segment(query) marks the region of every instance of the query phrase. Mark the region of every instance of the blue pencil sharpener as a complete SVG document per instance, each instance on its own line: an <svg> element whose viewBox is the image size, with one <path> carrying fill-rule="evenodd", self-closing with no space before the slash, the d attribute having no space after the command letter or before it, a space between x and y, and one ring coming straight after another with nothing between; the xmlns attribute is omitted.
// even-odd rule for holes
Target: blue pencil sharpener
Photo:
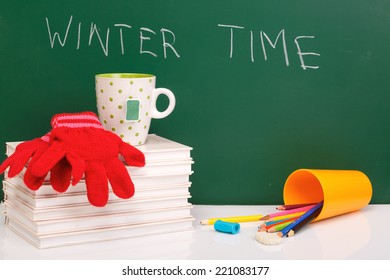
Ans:
<svg viewBox="0 0 390 280"><path fill-rule="evenodd" d="M238 223L226 222L219 220L217 220L214 224L214 228L216 231L233 234L237 234L240 230L240 224Z"/></svg>

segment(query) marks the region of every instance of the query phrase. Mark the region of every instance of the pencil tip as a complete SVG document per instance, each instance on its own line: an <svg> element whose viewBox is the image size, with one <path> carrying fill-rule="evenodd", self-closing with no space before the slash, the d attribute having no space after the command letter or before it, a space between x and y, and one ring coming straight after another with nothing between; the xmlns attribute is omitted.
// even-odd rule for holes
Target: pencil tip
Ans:
<svg viewBox="0 0 390 280"><path fill-rule="evenodd" d="M200 224L205 225L209 224L208 223L208 221L207 220L204 220L200 221Z"/></svg>
<svg viewBox="0 0 390 280"><path fill-rule="evenodd" d="M290 237L294 235L295 234L293 230L290 230L287 235L287 237Z"/></svg>
<svg viewBox="0 0 390 280"><path fill-rule="evenodd" d="M260 221L268 220L269 219L269 215L265 215L267 216L263 216L261 219L260 217Z"/></svg>

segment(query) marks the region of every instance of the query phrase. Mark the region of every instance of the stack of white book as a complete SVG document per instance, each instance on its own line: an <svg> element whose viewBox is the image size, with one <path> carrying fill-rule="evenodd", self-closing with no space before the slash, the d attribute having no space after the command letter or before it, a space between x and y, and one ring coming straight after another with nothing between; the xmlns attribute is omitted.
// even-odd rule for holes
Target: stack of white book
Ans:
<svg viewBox="0 0 390 280"><path fill-rule="evenodd" d="M47 180L38 191L33 191L27 188L23 181L23 172L14 178L9 178L6 172L3 184L6 225L29 242L39 248L47 248L109 240L155 235L192 230L194 219L191 215L190 191L192 168L191 147L151 134L144 145L136 147L144 153L146 162L145 166L141 168L126 166L135 185L135 195L129 199L120 199L110 192L108 204L104 207L94 207L87 200L85 182L81 181L76 186L72 186L64 193L58 193L52 188ZM11 155L19 142L7 142L6 147L6 155Z"/></svg>

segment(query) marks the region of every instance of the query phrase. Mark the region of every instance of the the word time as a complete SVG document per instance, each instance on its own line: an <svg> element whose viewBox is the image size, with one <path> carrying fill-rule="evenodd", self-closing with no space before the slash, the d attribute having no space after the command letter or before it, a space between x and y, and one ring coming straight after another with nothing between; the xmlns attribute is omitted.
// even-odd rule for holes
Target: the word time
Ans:
<svg viewBox="0 0 390 280"><path fill-rule="evenodd" d="M273 42L264 31L257 32L261 42L261 47L264 60L268 59L267 53L267 49L271 48L275 49L278 42L280 39L283 49L283 53L286 66L290 65L285 35L285 31L283 28L278 34ZM303 70L310 69L317 69L320 67L317 65L306 65L304 58L307 56L320 56L320 53L310 52L304 52L302 51L300 43L305 40L310 39L315 39L315 36L297 36L294 40L297 50L297 54L300 61L300 65ZM230 54L230 58L233 58L234 53L235 37L235 32L242 32L245 27L236 25L226 24L218 24L219 28L223 28L228 30ZM248 56L253 63L255 61L254 38L255 36L253 31L249 30L249 34L250 55Z"/></svg>

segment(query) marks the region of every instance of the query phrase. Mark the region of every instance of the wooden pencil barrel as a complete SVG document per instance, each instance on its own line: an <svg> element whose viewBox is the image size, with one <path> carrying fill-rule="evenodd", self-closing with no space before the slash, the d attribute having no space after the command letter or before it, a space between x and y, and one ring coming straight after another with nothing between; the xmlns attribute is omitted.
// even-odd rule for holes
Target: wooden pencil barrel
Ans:
<svg viewBox="0 0 390 280"><path fill-rule="evenodd" d="M283 196L285 204L314 203L324 201L323 207L321 212L314 221L320 220L358 210L368 205L372 196L372 186L368 177L362 172L354 170L329 170L307 169L299 169L290 174L285 183Z"/></svg>

